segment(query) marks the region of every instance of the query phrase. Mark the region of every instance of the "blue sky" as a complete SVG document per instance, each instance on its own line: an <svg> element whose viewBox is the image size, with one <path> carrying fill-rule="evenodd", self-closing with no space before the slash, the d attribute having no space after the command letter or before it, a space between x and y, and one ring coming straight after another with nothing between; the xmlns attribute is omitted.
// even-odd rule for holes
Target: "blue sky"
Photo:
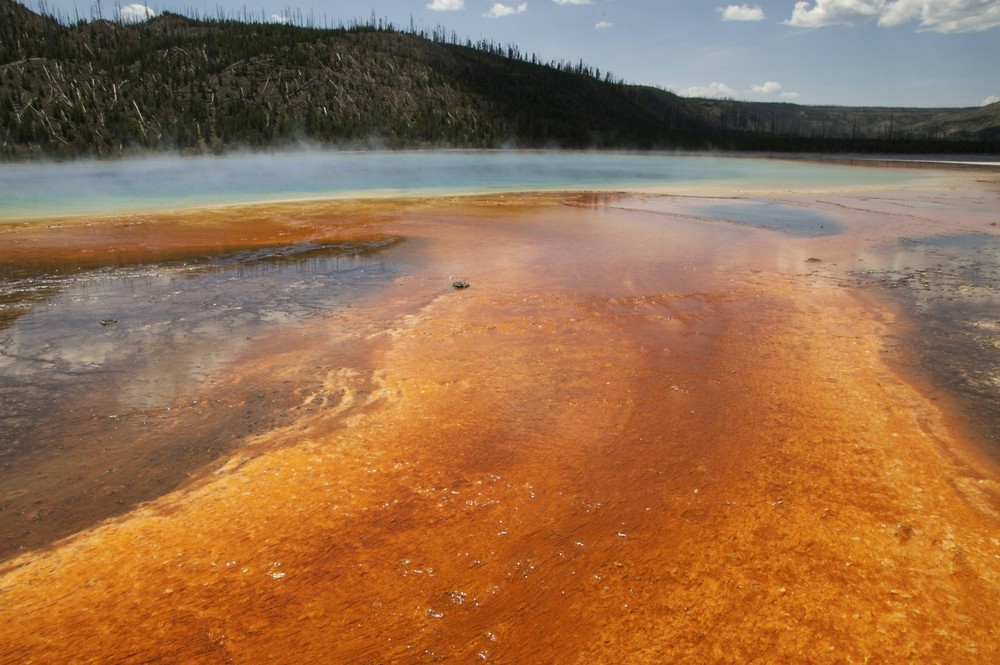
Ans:
<svg viewBox="0 0 1000 665"><path fill-rule="evenodd" d="M660 87L687 96L719 96L758 101L789 101L794 103L883 106L964 107L1000 100L1000 0L779 0L745 3L680 0L140 0L143 5L131 5L132 0L101 0L100 11L107 18L122 12L130 16L145 6L154 13L173 11L184 14L250 13L259 18L307 16L333 24L371 17L373 13L406 28L411 23L429 30L439 26L475 41L482 38L519 46L522 52L535 53L543 60L581 61L630 82ZM50 12L88 18L97 14L96 0L43 0ZM40 0L22 0L37 11Z"/></svg>

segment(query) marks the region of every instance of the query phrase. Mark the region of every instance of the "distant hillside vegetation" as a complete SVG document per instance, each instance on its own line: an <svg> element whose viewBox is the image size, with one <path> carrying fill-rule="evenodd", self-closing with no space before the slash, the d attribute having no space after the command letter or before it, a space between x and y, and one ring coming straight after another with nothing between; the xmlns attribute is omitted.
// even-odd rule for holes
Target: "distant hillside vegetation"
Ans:
<svg viewBox="0 0 1000 665"><path fill-rule="evenodd" d="M301 142L354 146L415 147L462 147L661 148L909 152L997 152L1000 145L1000 104L975 109L861 109L682 98L663 90L627 84L584 63L543 63L513 46L465 42L441 32L404 31L380 22L330 29L218 19L205 21L167 13L144 23L129 25L101 20L70 25L33 12L11 0L0 0L0 157L115 155L146 151L219 152L239 147L277 147Z"/></svg>

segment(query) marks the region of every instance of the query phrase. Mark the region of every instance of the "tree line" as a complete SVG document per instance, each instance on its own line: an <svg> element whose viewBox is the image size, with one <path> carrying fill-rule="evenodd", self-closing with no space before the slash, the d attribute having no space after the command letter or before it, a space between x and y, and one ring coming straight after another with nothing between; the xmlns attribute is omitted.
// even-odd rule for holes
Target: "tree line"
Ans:
<svg viewBox="0 0 1000 665"><path fill-rule="evenodd" d="M889 135L871 134L871 119L846 134L847 121L834 113L804 119L803 107L685 99L659 89L632 85L581 61L543 61L511 44L463 39L441 27L425 30L372 17L344 25L318 27L315 17L295 15L287 22L273 22L250 15L197 18L167 13L140 23L59 17L34 13L11 0L0 0L0 157L111 155L140 151L218 152L237 147L272 147L304 142L352 146L427 147L694 148L798 150L909 150L986 151L996 140L953 140L945 132L916 134L902 119Z"/></svg>

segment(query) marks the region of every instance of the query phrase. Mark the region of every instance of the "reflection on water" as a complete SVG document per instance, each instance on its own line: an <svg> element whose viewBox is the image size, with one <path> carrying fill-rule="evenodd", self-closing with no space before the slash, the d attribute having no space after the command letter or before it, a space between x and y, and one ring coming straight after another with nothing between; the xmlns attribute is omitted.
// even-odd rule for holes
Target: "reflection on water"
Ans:
<svg viewBox="0 0 1000 665"><path fill-rule="evenodd" d="M960 398L964 403L965 415L976 430L990 442L986 452L1000 458L1000 403L995 399L1000 387L1000 236L978 233L956 233L903 239L880 253L870 255L866 262L877 267L860 274L865 281L885 287L895 294L920 325L920 334L913 336L910 344L921 369L932 376L936 384Z"/></svg>
<svg viewBox="0 0 1000 665"><path fill-rule="evenodd" d="M217 425L198 434L178 435L177 428L223 406L193 403L200 411L184 414L175 411L179 397L197 394L199 384L221 374L228 362L243 351L255 335L275 326L334 311L395 274L399 266L384 260L379 253L396 241L386 240L368 244L302 245L259 249L170 263L93 271L61 277L43 276L3 284L18 317L0 333L0 422L4 475L0 482L0 497L20 496L29 488L44 498L45 511L37 505L26 513L9 501L0 513L0 557L10 553L10 547L34 544L31 522L61 522L66 534L89 520L122 510L134 501L150 498L184 478L187 470L223 454L229 440L253 430L255 414L246 395L233 394L228 413L213 413ZM80 505L71 488L76 482L93 482L85 468L112 450L118 450L111 467L99 471L117 477L115 494ZM162 473L155 483L137 481L141 474ZM68 442L65 427L76 427L80 437ZM280 399L272 397L274 415L282 413ZM25 514L36 516L25 525Z"/></svg>
<svg viewBox="0 0 1000 665"><path fill-rule="evenodd" d="M822 237L842 233L844 228L841 223L829 216L816 211L778 201L764 200L745 200L737 202L722 204L710 204L699 208L704 214L723 220L777 231L793 237Z"/></svg>
<svg viewBox="0 0 1000 665"><path fill-rule="evenodd" d="M575 198L574 204L583 206L638 210L680 218L691 218L701 222L716 222L721 221L779 232L792 238L818 238L842 234L845 230L845 225L833 216L803 205L779 200L745 198L741 199L721 199L712 197L676 196L647 197L640 199L624 197L619 194L591 193Z"/></svg>
<svg viewBox="0 0 1000 665"><path fill-rule="evenodd" d="M0 389L12 396L5 401L0 417L10 418L17 411L20 391L45 385L58 386L61 393L97 377L135 367L138 358L170 358L170 362L157 364L170 372L201 376L239 351L240 342L268 323L298 320L317 312L327 312L354 296L360 288L384 281L393 274L393 268L379 258L376 252L392 243L388 241L372 246L327 246L307 245L249 250L232 254L136 268L97 271L60 280L42 279L43 292L60 291L21 317L2 337ZM174 398L169 386L172 382L150 377L157 390L141 396L140 403L125 401L123 408L143 407ZM16 292L20 285L15 283L9 290ZM177 357L186 361L175 365Z"/></svg>
<svg viewBox="0 0 1000 665"><path fill-rule="evenodd" d="M963 233L959 234L938 235L913 239L904 239L904 245L938 247L950 249L971 250L978 251L982 255L977 257L977 261L982 258L987 263L993 262L1000 263L1000 255L997 251L1000 247L1000 237L979 233Z"/></svg>

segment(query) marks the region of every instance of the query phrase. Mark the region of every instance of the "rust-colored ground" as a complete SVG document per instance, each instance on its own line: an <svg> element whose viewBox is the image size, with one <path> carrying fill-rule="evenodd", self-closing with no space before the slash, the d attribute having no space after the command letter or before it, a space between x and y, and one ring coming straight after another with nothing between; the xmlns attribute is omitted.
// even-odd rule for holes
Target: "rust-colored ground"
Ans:
<svg viewBox="0 0 1000 665"><path fill-rule="evenodd" d="M3 261L51 255L121 243L124 254L201 251L222 236L227 247L313 239L404 237L395 251L413 268L389 286L337 314L287 326L256 342L211 385L219 395L247 389L292 391L291 419L246 439L242 447L177 490L62 541L7 561L0 580L0 661L153 663L608 662L996 662L1000 657L1000 476L931 399L892 370L887 359L905 322L841 285L870 247L907 231L986 228L989 216L903 215L883 197L784 197L837 215L847 231L832 238L801 238L699 219L672 197L543 196L379 204L316 204L146 219L131 244L122 242L121 220L46 230L42 224L5 234ZM459 292L448 287L458 277L473 285ZM995 207L995 189L976 194Z"/></svg>

